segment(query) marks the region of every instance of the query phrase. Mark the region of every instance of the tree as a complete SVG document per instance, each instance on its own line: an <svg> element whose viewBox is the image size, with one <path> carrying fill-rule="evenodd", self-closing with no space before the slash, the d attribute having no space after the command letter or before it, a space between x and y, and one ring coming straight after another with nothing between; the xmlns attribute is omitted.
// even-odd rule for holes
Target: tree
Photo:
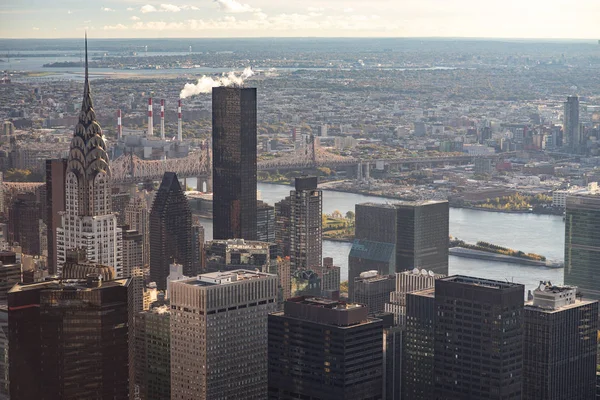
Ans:
<svg viewBox="0 0 600 400"><path fill-rule="evenodd" d="M355 213L352 211L347 211L345 217L346 215L346 219L350 220L354 220L355 218Z"/></svg>
<svg viewBox="0 0 600 400"><path fill-rule="evenodd" d="M27 169L11 169L6 172L4 177L6 181L17 182L25 182L29 181L29 176L31 175L31 171Z"/></svg>

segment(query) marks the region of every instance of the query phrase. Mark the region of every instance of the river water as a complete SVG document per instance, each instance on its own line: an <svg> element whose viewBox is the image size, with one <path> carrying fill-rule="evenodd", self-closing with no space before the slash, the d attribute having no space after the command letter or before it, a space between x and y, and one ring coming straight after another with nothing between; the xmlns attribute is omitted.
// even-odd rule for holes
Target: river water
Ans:
<svg viewBox="0 0 600 400"><path fill-rule="evenodd" d="M450 234L468 242L483 240L499 245L513 248L527 252L533 252L546 256L549 260L562 261L564 254L564 223L561 216L525 214L512 214L450 208ZM481 260L477 260L450 256L449 261L449 273L466 275L499 280L507 280L525 284L527 290L531 290L538 286L540 280L549 280L556 284L563 284L563 268L555 269ZM354 211L354 205L361 202L394 203L393 199L324 190L323 197L323 212L328 213L338 210L343 213L350 210ZM347 279L348 255L351 247L351 243L323 241L323 257L333 257L335 264L341 267L342 280ZM287 196L292 188L291 186L259 183L258 187L260 198L271 205ZM204 220L207 241L212 239L212 220ZM188 185L195 186L195 182L188 178Z"/></svg>

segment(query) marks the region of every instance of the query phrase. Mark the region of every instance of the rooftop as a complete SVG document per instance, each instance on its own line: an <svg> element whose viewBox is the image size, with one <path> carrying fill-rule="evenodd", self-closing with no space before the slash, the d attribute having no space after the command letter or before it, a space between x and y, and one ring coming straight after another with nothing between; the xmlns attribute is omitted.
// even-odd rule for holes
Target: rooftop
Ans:
<svg viewBox="0 0 600 400"><path fill-rule="evenodd" d="M270 277L275 275L260 272L241 269L236 270L221 272L212 272L199 275L195 278L181 281L180 282L190 285L197 286L211 286L235 283L241 281L256 280Z"/></svg>
<svg viewBox="0 0 600 400"><path fill-rule="evenodd" d="M480 278L458 275L448 277L439 279L440 282L452 282L459 283L467 285L485 287L493 289L505 289L519 287L523 286L522 284L492 280L488 279Z"/></svg>
<svg viewBox="0 0 600 400"><path fill-rule="evenodd" d="M52 290L69 290L90 291L109 287L126 286L130 279L129 277L124 279L119 279L108 281L103 281L100 286L88 287L86 279L74 279L58 280L58 279L49 281L32 283L18 283L10 289L8 293L23 292L33 290L39 290L43 289Z"/></svg>

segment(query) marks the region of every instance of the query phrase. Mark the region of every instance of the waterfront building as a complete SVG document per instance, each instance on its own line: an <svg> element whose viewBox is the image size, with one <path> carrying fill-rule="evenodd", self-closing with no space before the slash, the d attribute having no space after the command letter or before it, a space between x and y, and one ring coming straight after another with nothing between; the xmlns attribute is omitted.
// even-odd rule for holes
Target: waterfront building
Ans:
<svg viewBox="0 0 600 400"><path fill-rule="evenodd" d="M381 275L389 275L395 273L395 244L367 240L365 239L355 239L351 248L348 259L348 270L349 300L354 301L353 297L355 292L354 285L355 280L364 272L375 270Z"/></svg>
<svg viewBox="0 0 600 400"><path fill-rule="evenodd" d="M50 275L55 275L57 271L58 258L57 257L57 233L56 229L60 226L61 221L61 217L60 213L66 210L65 199L65 194L66 190L65 185L67 165L67 159L53 159L51 160L46 160L46 207L45 211L46 215L45 220L47 232L47 246L48 254L47 261L48 271Z"/></svg>
<svg viewBox="0 0 600 400"><path fill-rule="evenodd" d="M283 311L269 315L268 338L269 353L268 358L269 384L268 400L276 400L305 398L346 400L377 399L383 398L383 320L369 317L366 306L327 299L304 296L290 299L285 302Z"/></svg>
<svg viewBox="0 0 600 400"><path fill-rule="evenodd" d="M262 201L257 201L257 240L260 241L272 243L275 243L275 208Z"/></svg>
<svg viewBox="0 0 600 400"><path fill-rule="evenodd" d="M256 88L224 87L215 87L212 91L212 116L213 174L213 240L223 240L237 238L248 240L257 240L257 113Z"/></svg>
<svg viewBox="0 0 600 400"><path fill-rule="evenodd" d="M401 385L403 398L414 400L427 400L434 399L434 342L435 332L434 328L435 316L435 287L416 291L406 294L406 319L402 353L402 376Z"/></svg>
<svg viewBox="0 0 600 400"><path fill-rule="evenodd" d="M109 266L114 268L116 277L122 277L122 231L117 225L116 215L112 212L111 199L112 181L107 146L94 111L88 74L87 49L86 39L85 74L83 99L78 122L71 142L67 166L65 184L65 211L61 216L61 226L57 228L57 272L60 273L66 260L67 250L78 248L84 248L90 261Z"/></svg>
<svg viewBox="0 0 600 400"><path fill-rule="evenodd" d="M170 298L171 304L171 398L185 400L209 400L221 398L258 400L267 398L267 316L277 309L277 276L248 270L233 270L233 271L202 274L195 278L172 282Z"/></svg>
<svg viewBox="0 0 600 400"><path fill-rule="evenodd" d="M437 274L448 274L449 222L449 205L447 201L440 201L426 200L428 201L404 202L396 203L397 219L396 262L396 273L417 268L425 268Z"/></svg>
<svg viewBox="0 0 600 400"><path fill-rule="evenodd" d="M476 398L521 399L522 395L524 286L520 284L462 276L453 276L435 280L434 362L435 398L449 400Z"/></svg>
<svg viewBox="0 0 600 400"><path fill-rule="evenodd" d="M539 287L533 293L533 300L526 303L524 311L523 399L529 400L592 399L595 393L596 378L597 332L600 328L598 322L598 301L583 300L577 297L577 288L568 286L555 286L548 282L541 282Z"/></svg>
<svg viewBox="0 0 600 400"><path fill-rule="evenodd" d="M564 281L566 285L576 286L585 298L600 300L600 265L598 261L600 254L600 195L579 195L577 196L568 196L566 203L565 226L565 254Z"/></svg>
<svg viewBox="0 0 600 400"><path fill-rule="evenodd" d="M231 239L227 240L215 240L207 242L205 246L205 261L204 272L210 272L227 271L241 269L255 269L261 272L267 272L271 261L271 246L269 243L256 241L247 241L243 239Z"/></svg>
<svg viewBox="0 0 600 400"><path fill-rule="evenodd" d="M384 312L386 304L389 300L390 293L394 291L395 287L395 275L379 275L378 271L374 270L361 273L359 277L354 279L354 292L352 297L354 302L367 305L369 314L374 314Z"/></svg>
<svg viewBox="0 0 600 400"><path fill-rule="evenodd" d="M166 304L135 314L134 320L135 328L135 373L136 393L139 399L156 400L162 400L171 398L170 353L170 309Z"/></svg>
<svg viewBox="0 0 600 400"><path fill-rule="evenodd" d="M172 172L166 172L156 195L150 214L150 275L151 281L156 282L158 290L165 290L167 276L169 272L169 265L175 261L183 266L184 272L188 277L198 272L193 270L192 261L192 225L191 210L176 174Z"/></svg>
<svg viewBox="0 0 600 400"><path fill-rule="evenodd" d="M290 218L291 221L289 233L290 237L290 258L292 271L303 268L311 268L321 266L322 258L322 191L317 188L317 177L310 177L304 176L295 178L295 189L290 192L291 209Z"/></svg>
<svg viewBox="0 0 600 400"><path fill-rule="evenodd" d="M10 398L15 399L31 400L56 399L126 399L129 394L129 325L131 316L129 306L130 278L104 282L101 277L90 275L85 281L50 281L39 283L15 285L8 293Z"/></svg>

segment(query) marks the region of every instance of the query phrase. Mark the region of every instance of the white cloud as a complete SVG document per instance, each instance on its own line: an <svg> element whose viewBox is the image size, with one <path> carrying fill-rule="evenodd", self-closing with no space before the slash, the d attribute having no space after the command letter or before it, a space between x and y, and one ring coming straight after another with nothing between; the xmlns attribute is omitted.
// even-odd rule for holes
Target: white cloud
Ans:
<svg viewBox="0 0 600 400"><path fill-rule="evenodd" d="M262 12L257 12L253 15L259 20L265 20L269 17L268 16L266 13Z"/></svg>
<svg viewBox="0 0 600 400"><path fill-rule="evenodd" d="M122 24L118 24L116 25L108 26L104 26L103 29L106 30L127 30L128 28L128 27Z"/></svg>
<svg viewBox="0 0 600 400"><path fill-rule="evenodd" d="M115 10L111 8L106 7L102 7L101 10L107 12L114 12Z"/></svg>
<svg viewBox="0 0 600 400"><path fill-rule="evenodd" d="M316 12L310 12L307 14L311 17L318 17L323 15L322 13Z"/></svg>
<svg viewBox="0 0 600 400"><path fill-rule="evenodd" d="M129 11L133 11L135 9L133 7L129 7L125 10Z"/></svg>
<svg viewBox="0 0 600 400"><path fill-rule="evenodd" d="M323 12L325 9L322 7L309 7L306 9L310 12L314 12L315 13L319 12Z"/></svg>
<svg viewBox="0 0 600 400"><path fill-rule="evenodd" d="M181 11L181 8L175 5L171 4L162 4L160 5L160 9L161 11L170 12L177 12Z"/></svg>
<svg viewBox="0 0 600 400"><path fill-rule="evenodd" d="M132 16L131 18L130 16L130 20L135 21L139 21L140 19L140 18L136 16Z"/></svg>
<svg viewBox="0 0 600 400"><path fill-rule="evenodd" d="M154 6L150 5L145 5L141 7L140 11L143 13L157 12L158 11Z"/></svg>
<svg viewBox="0 0 600 400"><path fill-rule="evenodd" d="M32 30L37 31L39 31L40 28L38 27L32 27Z"/></svg>
<svg viewBox="0 0 600 400"><path fill-rule="evenodd" d="M191 5L183 5L179 7L183 10L199 10L199 8L195 6Z"/></svg>
<svg viewBox="0 0 600 400"><path fill-rule="evenodd" d="M260 9L254 8L249 5L250 4L241 3L235 0L214 0L219 6L221 10L230 13L237 13L256 12L260 12Z"/></svg>
<svg viewBox="0 0 600 400"><path fill-rule="evenodd" d="M349 8L345 8L344 7L343 12L348 13L350 13L354 11L354 9L350 7Z"/></svg>
<svg viewBox="0 0 600 400"><path fill-rule="evenodd" d="M70 9L69 11L68 9L67 14L72 14L73 13Z"/></svg>

